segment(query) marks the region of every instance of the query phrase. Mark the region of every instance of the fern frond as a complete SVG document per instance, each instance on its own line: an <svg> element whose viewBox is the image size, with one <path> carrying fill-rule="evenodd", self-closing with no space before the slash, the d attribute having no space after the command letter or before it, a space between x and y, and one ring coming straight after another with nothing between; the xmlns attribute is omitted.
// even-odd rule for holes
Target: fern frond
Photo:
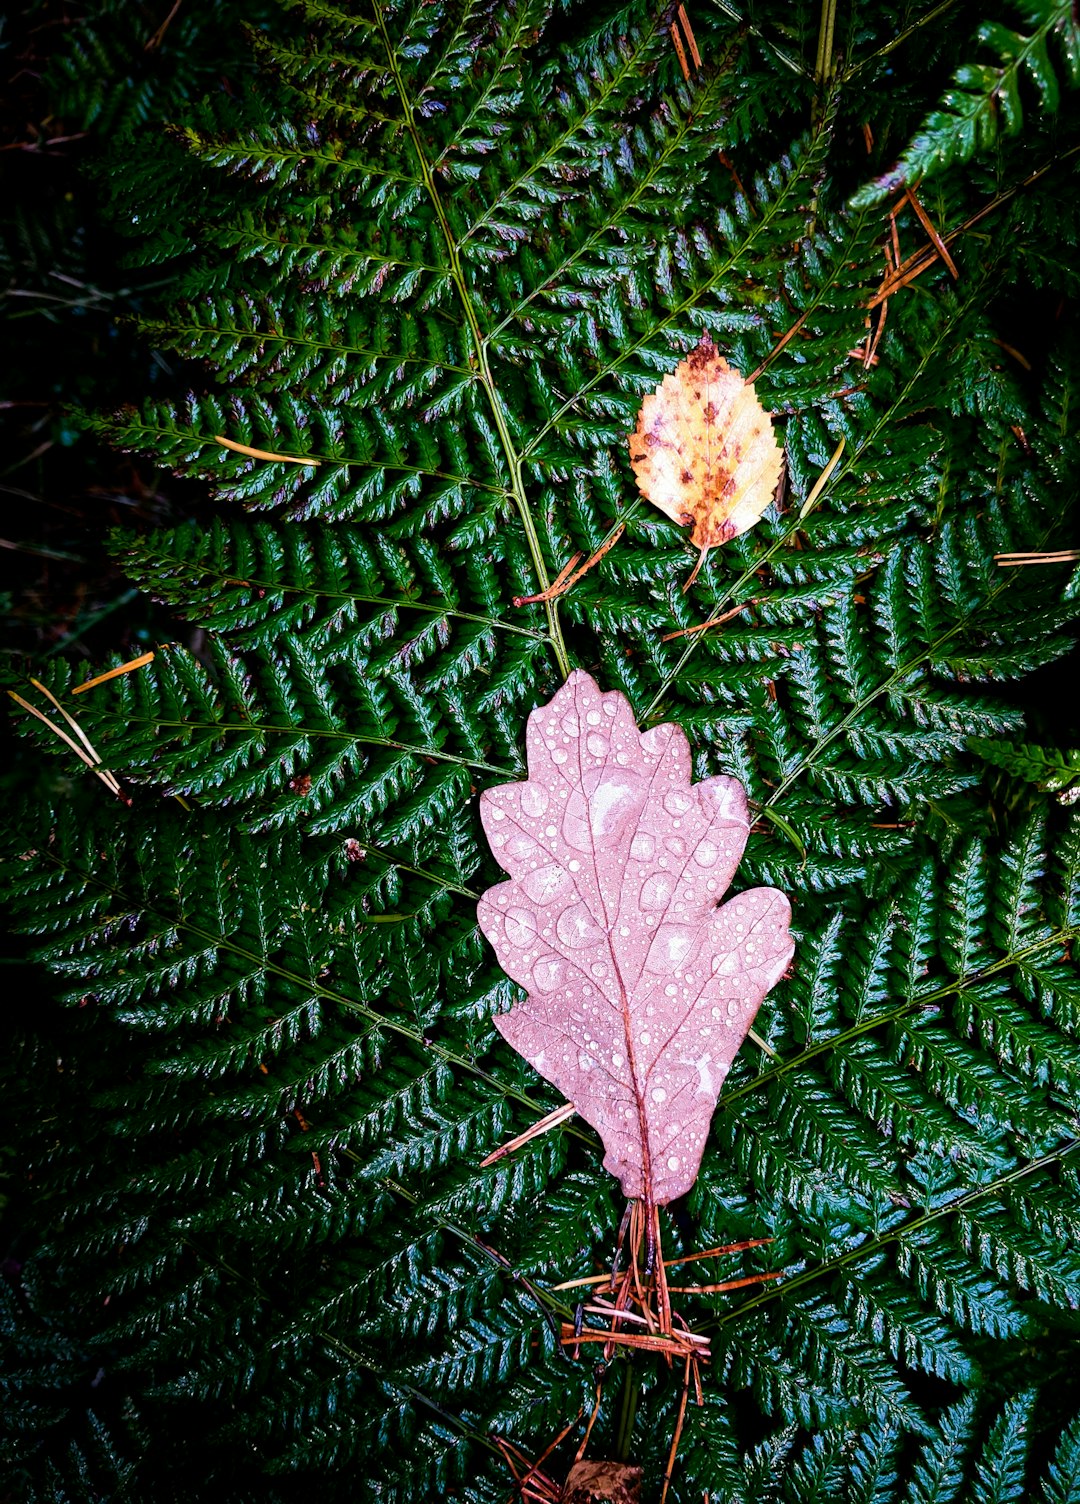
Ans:
<svg viewBox="0 0 1080 1504"><path fill-rule="evenodd" d="M1062 92L1061 81L1075 88L1080 82L1080 31L1072 5L1054 0L1029 0L1020 8L1029 31L1018 32L997 21L984 21L977 30L977 45L996 56L993 63L966 63L955 73L951 84L890 172L862 190L853 201L861 206L877 203L906 184L914 184L945 169L966 163L994 146L999 133L1016 136L1024 127L1023 85L1031 86L1044 112L1056 113Z"/></svg>
<svg viewBox="0 0 1080 1504"><path fill-rule="evenodd" d="M1072 31L1057 0L1032 12L1023 43L987 33L1003 66L940 125L975 153L967 173L942 173L922 205L951 251L882 301L883 241L926 234L922 218L876 214L861 129L907 138L963 55L948 28L855 15L834 89L813 98L817 13L774 7L694 15L703 63L685 79L664 21L638 0L598 16L578 6L300 2L258 40L263 97L187 108L174 131L113 160L118 215L139 220L140 256L175 276L143 326L174 372L142 405L93 419L97 431L210 489L215 519L113 540L132 581L187 621L185 642L74 697L75 671L56 657L36 676L80 721L131 805L76 782L66 747L19 710L15 726L51 773L49 794L8 809L6 884L15 917L68 1004L17 1091L46 1093L49 1111L15 1111L43 1197L28 1289L58 1292L52 1390L15 1375L27 1405L19 1452L49 1498L29 1425L66 1426L75 1371L100 1362L199 1458L194 1496L353 1498L357 1479L394 1501L500 1499L513 1487L495 1437L536 1458L569 1422L568 1456L598 1402L591 1455L614 1455L622 1412L654 1494L662 1488L682 1375L624 1350L600 1377L560 1343L582 1281L609 1267L620 1211L591 1129L574 1121L485 1168L486 1154L557 1105L491 1026L515 995L475 927L475 900L499 872L480 836L477 794L522 774L526 718L576 662L626 693L643 728L669 718L687 730L697 779L728 771L746 783L755 818L738 882L778 884L791 896L798 958L731 1071L692 1195L663 1214L669 1254L765 1238L710 1278L782 1278L685 1297L685 1319L713 1344L700 1407L691 1403L668 1497L867 1501L1069 1496L1077 1437L1027 1439L1041 1411L999 1384L1075 1334L1080 828L1068 808L998 820L982 786L988 746L1032 762L1016 681L1072 650L1078 605L1054 573L1000 569L995 553L1043 547L1073 530L1076 363L1065 334L1020 377L998 314L1002 287L1073 288L1070 215L1060 205L1074 114L1024 111L1041 169L1007 130L980 145L979 112L1032 68L1057 78ZM708 331L774 414L787 478L760 525L707 556L692 588L686 535L637 495L624 445L641 400ZM619 539L565 595L532 603L576 553L597 551ZM926 64L886 90L884 72L901 50ZM168 1491L150 1456L144 1494Z"/></svg>

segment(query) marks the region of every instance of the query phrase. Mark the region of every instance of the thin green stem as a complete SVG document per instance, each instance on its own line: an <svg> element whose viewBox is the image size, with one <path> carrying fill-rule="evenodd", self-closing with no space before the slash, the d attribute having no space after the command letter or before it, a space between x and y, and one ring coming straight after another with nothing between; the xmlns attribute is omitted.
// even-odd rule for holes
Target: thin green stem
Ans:
<svg viewBox="0 0 1080 1504"><path fill-rule="evenodd" d="M641 66L642 60L656 44L657 28L646 24L638 29L629 44L621 49L618 67L603 77L589 109L573 119L538 159L530 162L527 171L514 178L474 220L463 239L467 240L490 223L497 221L504 208L521 190L527 178L533 178L557 164L567 146L582 129L586 121L594 118L610 99L616 99L625 80Z"/></svg>
<svg viewBox="0 0 1080 1504"><path fill-rule="evenodd" d="M310 253L314 257L327 250L323 241L291 238L286 233L266 222L255 221L250 227L238 228L233 232L233 244L254 250L264 248L269 244L288 250ZM443 275L445 268L436 264L409 257L397 257L357 248L349 252L355 261L373 264L383 268L430 273L434 275Z"/></svg>
<svg viewBox="0 0 1080 1504"><path fill-rule="evenodd" d="M587 265L594 249L603 245L618 226L652 190L655 182L672 159L683 153L687 135L695 121L707 116L713 104L712 96L730 87L726 69L719 67L712 76L705 90L694 95L692 108L684 111L677 126L666 135L663 148L647 161L633 180L633 185L625 198L618 199L610 211L584 241L577 245L558 265L546 271L544 281L519 299L509 310L492 332L492 340L524 313L533 302L554 287L560 287L572 267L584 259Z"/></svg>
<svg viewBox="0 0 1080 1504"><path fill-rule="evenodd" d="M924 27L931 24L955 6L959 0L940 0L939 4L934 5L919 18L906 27L888 42L857 62L853 62L844 72L844 82L848 81L872 62L889 54L901 46L912 36Z"/></svg>
<svg viewBox="0 0 1080 1504"><path fill-rule="evenodd" d="M476 92L467 113L456 127L457 140L466 139L478 122L486 123L490 104L506 74L510 74L510 88L513 89L520 56L527 46L535 24L535 15L526 4L510 9L498 39L485 42L485 53L488 70L487 81ZM474 23L474 17L468 6L461 6L454 33L444 50L444 56L451 55L459 41L469 45L469 26ZM435 164L436 170L441 169L458 149L452 140L445 145ZM430 83L446 76L437 65ZM451 86L457 88L459 82L455 77Z"/></svg>
<svg viewBox="0 0 1080 1504"><path fill-rule="evenodd" d="M481 895L471 889L454 883L428 871L407 864L377 846L365 841L361 843L366 853L373 853L396 869L417 876L441 887L443 890L456 893L473 901L478 901Z"/></svg>
<svg viewBox="0 0 1080 1504"><path fill-rule="evenodd" d="M703 1323L699 1329L703 1331L718 1329L776 1302L803 1288L916 1233L935 1222L963 1211L969 1206L994 1195L1043 1169L1056 1165L1080 1149L1080 1140L1073 1138L1049 1153L1016 1168L985 1186L977 1187L941 1206L927 1211L892 1229L767 1289L746 1301L729 1313Z"/></svg>
<svg viewBox="0 0 1080 1504"><path fill-rule="evenodd" d="M371 1374L387 1389L411 1400L433 1413L439 1420L464 1438L479 1444L501 1460L504 1456L490 1437L469 1427L460 1417L446 1410L416 1387L387 1376L385 1357L380 1354L378 1358L368 1356L335 1335L316 1327L312 1334L324 1343L327 1348L345 1361L347 1369L357 1369ZM205 1247L189 1234L183 1234L179 1241L202 1261L253 1292L261 1305L275 1310L286 1321L286 1332L291 1327L291 1313L268 1293L254 1276L241 1270L217 1253ZM278 1344L283 1345L287 1337L283 1334L278 1339Z"/></svg>
<svg viewBox="0 0 1080 1504"><path fill-rule="evenodd" d="M456 1237L484 1260L498 1268L526 1289L545 1314L550 1313L566 1321L573 1320L573 1309L551 1292L514 1267L510 1260L472 1233L423 1203L419 1197L397 1182L387 1178L380 1182L384 1187L407 1201L414 1207L423 1207L425 1216ZM360 1157L352 1151L345 1152L359 1162Z"/></svg>
<svg viewBox="0 0 1080 1504"><path fill-rule="evenodd" d="M951 330L961 314L941 333L940 339L926 352L898 395L883 413L861 444L847 455L828 481L827 492L834 490L847 476L853 473L877 439L921 383L927 370L937 360ZM762 553L758 554L725 589L713 607L712 614L717 617L723 614L729 603L735 602L744 588L756 586L752 593L760 594L759 572L803 528L804 520L797 513L790 523ZM663 701L706 634L702 632L688 642L675 665L664 678L641 718L642 725L654 717ZM775 796L767 802L775 803Z"/></svg>
<svg viewBox="0 0 1080 1504"><path fill-rule="evenodd" d="M299 166L327 169L343 175L354 174L411 185L418 181L415 177L370 160L345 155L344 150L318 150L308 139L295 146L271 145L263 138L259 143L258 154L260 163L293 163ZM207 161L219 163L228 161L231 154L227 148L223 151L219 142L190 128L184 128L186 146ZM387 124L397 124L391 117L365 112L364 120L378 119ZM285 50L279 43L275 50L280 60Z"/></svg>
<svg viewBox="0 0 1080 1504"><path fill-rule="evenodd" d="M458 473L442 471L382 458L362 458L345 455L322 453L291 457L295 459L303 458L312 465L338 465L349 468L375 470L427 477L484 492L502 498L515 498L512 488L498 485ZM176 430L136 422L129 426L129 432L155 439L160 446L174 441L178 436ZM214 435L187 430L185 436L204 446L207 450L219 454L221 450Z"/></svg>
<svg viewBox="0 0 1080 1504"><path fill-rule="evenodd" d="M458 295L469 332L479 379L484 390L511 481L509 488L520 518L534 571L542 593L548 589L550 582L539 537L524 486L522 459L512 437L508 420L490 368L488 339L482 330L460 257L458 243L450 225L432 167L428 160L416 119L411 96L401 71L398 54L388 31L380 0L373 0L374 12L402 109L405 126L413 145L428 196L433 206L443 236L451 277ZM549 600L545 603L549 637L559 670L565 679L569 674L571 666L563 639L557 601Z"/></svg>
<svg viewBox="0 0 1080 1504"><path fill-rule="evenodd" d="M613 1442L614 1460L625 1463L631 1455L632 1436L637 1410L641 1384L640 1375L633 1361L629 1359L624 1366L623 1381Z"/></svg>
<svg viewBox="0 0 1080 1504"><path fill-rule="evenodd" d="M667 328L681 320L699 304L704 294L733 275L753 243L769 235L776 220L783 217L789 210L790 201L807 182L801 167L791 173L780 192L768 202L760 218L755 221L747 236L721 264L662 317L653 322L639 338L625 342L617 357L604 364L555 410L530 441L525 451L526 458L537 448L549 432L556 428L570 410L594 389L606 380L626 362L632 360L644 346L652 344Z"/></svg>
<svg viewBox="0 0 1080 1504"><path fill-rule="evenodd" d="M809 72L800 59L786 49L777 44L765 31L749 22L744 14L728 0L713 0L716 9L751 36L756 39L768 50L788 69L800 77L806 78Z"/></svg>
<svg viewBox="0 0 1080 1504"><path fill-rule="evenodd" d="M147 321L139 326L146 334L161 333L174 341L183 335L186 344L201 336L210 335L217 339L226 336L231 343L286 344L292 349L325 351L336 356L355 356L363 360L391 362L394 367L413 364L422 366L428 370L437 370L476 378L475 370L422 355L407 355L397 351L352 345L346 342L315 339L308 334L232 326L221 320L204 323L173 321Z"/></svg>
<svg viewBox="0 0 1080 1504"><path fill-rule="evenodd" d="M990 590L977 607L963 616L949 629L933 640L855 703L841 719L819 738L769 795L766 804L772 805L780 801L788 790L818 759L824 750L861 719L868 709L882 697L899 688L926 663L938 657L947 644L967 630L973 621L987 612L1015 581L1007 575L1000 586Z"/></svg>
<svg viewBox="0 0 1080 1504"><path fill-rule="evenodd" d="M312 976L298 972L193 921L187 916L164 912L140 896L132 899L131 895L87 870L66 863L51 850L42 855L62 872L75 871L83 887L95 888L119 900L125 908L136 906L140 912L159 921L164 928L186 933L216 950L241 958L271 976L293 984L307 994L339 1006L364 1018L381 1030L408 1040L421 1051L485 1083L504 1097L518 1102L540 1117L548 1109L524 1092L500 1080L468 1058L430 1040L420 1031L399 1020L387 1017L361 1001L324 984Z"/></svg>
<svg viewBox="0 0 1080 1504"><path fill-rule="evenodd" d="M169 560L167 566L171 576L183 576L199 581L210 579L224 586L241 585L271 592L279 592L330 601L349 601L389 609L412 610L474 623L512 634L525 636L541 642L547 641L547 635L534 629L480 614L462 611L448 605L437 605L404 596L389 596L302 586L271 579L264 579L245 573L243 578L204 566Z"/></svg>
<svg viewBox="0 0 1080 1504"><path fill-rule="evenodd" d="M722 1110L735 1101L785 1075L798 1071L813 1059L857 1038L896 1022L911 1013L932 1008L950 996L1024 962L1034 955L1051 948L1061 949L1080 938L1080 926L1072 926L1053 932L1030 945L972 973L919 994L891 1008L861 1020L845 1029L818 1041L784 1062L764 1070L751 1080L723 1094L718 1105Z"/></svg>
<svg viewBox="0 0 1080 1504"><path fill-rule="evenodd" d="M822 0L820 18L814 77L819 93L827 88L834 72L834 46L837 0Z"/></svg>
<svg viewBox="0 0 1080 1504"><path fill-rule="evenodd" d="M331 728L316 728L299 725L275 725L252 721L231 723L223 721L170 720L135 716L125 713L122 718L126 725L145 724L164 729L193 730L242 733L260 735L283 735L316 739L337 740L363 745L379 746L427 759L445 762L478 771L490 773L504 779L514 779L520 770L503 767L445 752L436 747L418 746L393 739L367 735Z"/></svg>

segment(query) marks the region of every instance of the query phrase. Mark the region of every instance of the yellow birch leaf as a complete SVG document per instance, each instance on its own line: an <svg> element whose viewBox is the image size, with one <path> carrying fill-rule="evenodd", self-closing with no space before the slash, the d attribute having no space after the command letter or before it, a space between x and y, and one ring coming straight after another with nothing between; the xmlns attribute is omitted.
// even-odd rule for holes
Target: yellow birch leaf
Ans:
<svg viewBox="0 0 1080 1504"><path fill-rule="evenodd" d="M754 526L772 501L781 472L782 452L773 431L771 418L757 399L753 384L748 382L720 356L708 334L643 402L637 426L629 440L630 457L639 489L644 496L676 523L693 523L690 542L703 553L733 538Z"/></svg>

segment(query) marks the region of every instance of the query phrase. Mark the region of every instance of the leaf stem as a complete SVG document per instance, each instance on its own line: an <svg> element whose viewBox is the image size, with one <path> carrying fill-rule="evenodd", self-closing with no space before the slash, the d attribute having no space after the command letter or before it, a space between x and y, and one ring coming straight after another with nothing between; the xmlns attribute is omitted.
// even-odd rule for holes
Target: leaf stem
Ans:
<svg viewBox="0 0 1080 1504"><path fill-rule="evenodd" d="M559 1299L549 1288L543 1287L517 1269L509 1259L465 1228L435 1210L418 1196L396 1181L386 1178L379 1182L385 1188L405 1200L414 1207L421 1209L424 1214L475 1252L487 1263L495 1265L523 1287L540 1308L546 1320L552 1314L568 1322L573 1320L574 1310L565 1302ZM348 1156L360 1160L354 1151L345 1151Z"/></svg>
<svg viewBox="0 0 1080 1504"><path fill-rule="evenodd" d="M640 1394L641 1378L632 1358L627 1360L624 1366L623 1381L613 1442L614 1460L625 1464L630 1455L632 1436Z"/></svg>
<svg viewBox="0 0 1080 1504"><path fill-rule="evenodd" d="M808 70L798 58L771 39L764 30L754 25L728 0L713 0L716 9L733 22L748 35L753 36L787 68L800 77L808 77Z"/></svg>
<svg viewBox="0 0 1080 1504"><path fill-rule="evenodd" d="M520 770L507 768L445 752L438 748L413 745L392 739L360 734L334 728L315 728L298 725L275 725L251 721L229 722L182 720L165 720L152 717L136 717L126 713L123 718L126 725L142 723L165 729L257 733L341 740L363 745L378 746L424 758L451 763L459 766L493 774L503 779L514 778Z"/></svg>
<svg viewBox="0 0 1080 1504"><path fill-rule="evenodd" d="M803 1050L800 1054L762 1071L755 1077L721 1096L718 1106L723 1109L736 1100L784 1075L800 1069L810 1061L834 1048L901 1019L910 1013L934 1006L944 999L1025 961L1033 955L1053 947L1062 948L1080 937L1080 927L1074 926L1055 931L1021 950L1013 952L981 969L908 999L894 1007L857 1022L846 1029L820 1040Z"/></svg>
<svg viewBox="0 0 1080 1504"><path fill-rule="evenodd" d="M874 61L889 54L901 46L920 29L934 22L957 4L959 0L941 0L938 4L932 6L921 16L894 36L891 40L851 65L844 71L844 81L847 82Z"/></svg>
<svg viewBox="0 0 1080 1504"><path fill-rule="evenodd" d="M642 334L624 345L617 356L605 363L552 413L526 446L525 457L533 453L547 434L558 426L567 412L623 365L678 321L693 312L707 292L735 274L747 252L762 238L767 238L778 220L782 222L792 200L806 187L819 150L828 139L827 121L821 121L811 135L808 147L789 174L780 191L763 206L761 214L736 248L696 286L675 303ZM830 281L822 279L820 290L810 304L812 310L825 295ZM854 224L853 235L858 235L862 219Z"/></svg>
<svg viewBox="0 0 1080 1504"><path fill-rule="evenodd" d="M446 891L458 894L475 902L479 900L480 894L469 888L451 881L437 874L424 869L409 865L378 846L365 840L360 843L366 853L373 854L393 868L419 877Z"/></svg>
<svg viewBox="0 0 1080 1504"><path fill-rule="evenodd" d="M347 1369L359 1369L374 1376L377 1383L389 1391L407 1398L430 1411L444 1424L464 1438L482 1446L501 1460L502 1455L489 1436L474 1430L458 1416L444 1408L419 1389L394 1377L388 1377L384 1356L377 1359L368 1356L328 1331L315 1327L312 1334L324 1342L328 1349L344 1360ZM288 1321L291 1314L254 1276L241 1270L197 1241L189 1234L183 1234L179 1242L206 1264L254 1292L261 1304L274 1310ZM278 1343L283 1346L288 1328Z"/></svg>
<svg viewBox="0 0 1080 1504"><path fill-rule="evenodd" d="M482 331L461 261L457 242L447 217L432 167L424 150L410 95L400 68L398 53L389 34L380 0L373 0L373 10L401 105L404 122L418 160L425 188L436 214L445 245L451 278L458 294L472 344L476 368L485 393L510 477L510 490L521 521L527 545L541 593L548 590L550 583L541 545L524 486L521 457L513 440L504 408L492 375L488 355L489 339ZM559 670L565 680L572 667L563 640L557 600L545 600L549 638Z"/></svg>
<svg viewBox="0 0 1080 1504"><path fill-rule="evenodd" d="M94 887L116 898L126 907L136 905L141 913L155 918L168 928L187 933L219 950L253 963L265 973L291 983L309 995L338 1005L365 1018L375 1027L408 1040L421 1051L485 1083L502 1096L520 1103L536 1115L546 1110L543 1104L480 1067L472 1060L430 1040L420 1031L398 1020L386 1017L368 1004L327 986L310 976L273 961L225 936L195 923L185 914L170 914L156 907L140 895L133 899L130 894L51 851L42 851L43 858L65 873L76 872L84 887ZM591 1137L572 1123L562 1129L592 1144Z"/></svg>
<svg viewBox="0 0 1080 1504"><path fill-rule="evenodd" d="M187 577L194 581L212 580L224 586L242 586L323 600L343 600L387 609L410 610L466 621L546 642L546 634L531 628L480 614L463 611L448 604L433 604L406 596L391 596L302 586L277 580L260 578L247 573L242 576L209 566L169 560L170 577ZM116 604L124 604L139 593L133 590L107 609L112 610ZM59 649L53 647L46 656ZM72 640L70 635L64 642Z"/></svg>
<svg viewBox="0 0 1080 1504"><path fill-rule="evenodd" d="M834 69L834 40L837 4L837 0L822 0L814 77L818 90L825 90L832 77Z"/></svg>
<svg viewBox="0 0 1080 1504"><path fill-rule="evenodd" d="M966 631L974 620L985 613L1013 582L1014 578L1004 577L1003 582L947 630L931 641L913 657L901 665L854 704L828 731L824 732L772 791L765 803L770 806L778 803L799 777L813 767L825 749L855 724L881 697L901 688L924 664L937 658L948 643Z"/></svg>
<svg viewBox="0 0 1080 1504"><path fill-rule="evenodd" d="M943 329L938 340L926 351L907 382L859 445L851 451L828 479L833 489L854 472L886 427L918 388L927 369L939 358L943 346L969 305L965 305ZM966 618L899 669L849 712L838 725L819 739L803 759L784 779L765 802L772 806L828 744L845 731L881 694L886 693L937 652L943 644L963 630L971 618ZM718 616L745 585L755 580L759 594L761 585L756 579L760 570L804 526L801 511L763 552L757 555L726 588L712 610ZM684 667L705 637L699 634L688 642L674 667L665 677L641 719L643 725L653 717Z"/></svg>
<svg viewBox="0 0 1080 1504"><path fill-rule="evenodd" d="M962 1211L976 1202L992 1196L1025 1178L1060 1162L1080 1149L1080 1139L1071 1139L1049 1153L1013 1169L987 1185L974 1188L953 1200L930 1210L835 1257L805 1270L782 1283L774 1285L727 1314L701 1324L699 1331L713 1330L724 1326L848 1265L906 1238L937 1221Z"/></svg>

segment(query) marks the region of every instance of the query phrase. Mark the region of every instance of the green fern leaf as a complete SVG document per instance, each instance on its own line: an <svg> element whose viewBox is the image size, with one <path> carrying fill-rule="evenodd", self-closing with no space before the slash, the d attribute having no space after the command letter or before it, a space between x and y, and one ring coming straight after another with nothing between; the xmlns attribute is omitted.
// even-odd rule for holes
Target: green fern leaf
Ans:
<svg viewBox="0 0 1080 1504"><path fill-rule="evenodd" d="M591 1131L572 1121L491 1165L481 1160L558 1105L491 1025L516 995L475 928L475 899L498 874L478 834L477 793L522 773L526 719L576 663L625 692L643 728L673 719L687 729L698 778L728 771L746 783L756 817L739 881L777 883L791 896L799 951L730 1074L693 1193L663 1217L669 1256L752 1242L688 1284L752 1283L679 1295L679 1312L713 1347L671 1481L670 1499L1006 1499L1026 1482L1070 1489L1074 1433L1033 1455L1027 1434L1040 1412L992 1385L1073 1333L1077 1298L1078 825L1069 811L995 827L982 788L986 745L1027 746L1015 682L1072 649L1077 609L1051 572L999 569L994 553L1042 546L1072 524L1074 350L1064 332L1043 367L1012 380L994 309L1040 246L1037 285L1073 286L1061 184L1068 147L1029 109L1042 174L1007 131L934 201L960 276L937 269L878 305L883 219L842 199L864 172L862 77L894 130L927 113L934 77L958 67L962 42L859 14L843 85L812 102L814 24L769 5L743 23L725 6L693 18L704 59L688 80L652 9L382 3L359 9L306 0L258 43L263 99L187 109L173 133L112 158L119 214L139 217L140 255L176 276L143 327L174 373L141 406L92 420L98 432L209 489L214 519L113 540L132 581L184 619L183 641L75 696L76 670L56 656L36 676L78 720L130 806L75 768L69 746L17 705L15 726L49 772L49 792L7 809L5 883L14 915L68 1005L29 1062L17 1117L42 1195L28 1289L56 1292L52 1390L17 1372L25 1465L47 1476L28 1432L82 1405L64 1343L108 1370L197 1463L194 1495L353 1498L498 1500L514 1486L499 1439L533 1461L571 1424L548 1466L561 1478L603 1386L593 1454L629 1447L660 1493L683 1376L642 1353L617 1352L601 1376L560 1340L582 1289L609 1265L620 1212ZM686 535L637 498L624 442L640 403L707 330L746 375L782 430L788 478L761 524L709 556L692 588ZM1059 73L1068 27L1057 4L1026 24L1047 50L987 35L1009 75ZM880 72L909 43L933 54L891 114ZM607 550L565 594L538 600L574 556ZM146 1449L146 1495L172 1487Z"/></svg>
<svg viewBox="0 0 1080 1504"><path fill-rule="evenodd" d="M999 134L1017 135L1024 127L1023 83L1033 87L1043 112L1056 113L1061 97L1059 71L1073 88L1080 82L1080 32L1072 6L1052 0L1032 0L1021 8L1030 31L1021 34L996 21L985 21L978 29L976 41L999 60L994 63L967 63L955 73L952 84L903 153L896 168L858 193L852 202L861 208L878 202L907 184L914 184L949 167L961 165L993 147Z"/></svg>

